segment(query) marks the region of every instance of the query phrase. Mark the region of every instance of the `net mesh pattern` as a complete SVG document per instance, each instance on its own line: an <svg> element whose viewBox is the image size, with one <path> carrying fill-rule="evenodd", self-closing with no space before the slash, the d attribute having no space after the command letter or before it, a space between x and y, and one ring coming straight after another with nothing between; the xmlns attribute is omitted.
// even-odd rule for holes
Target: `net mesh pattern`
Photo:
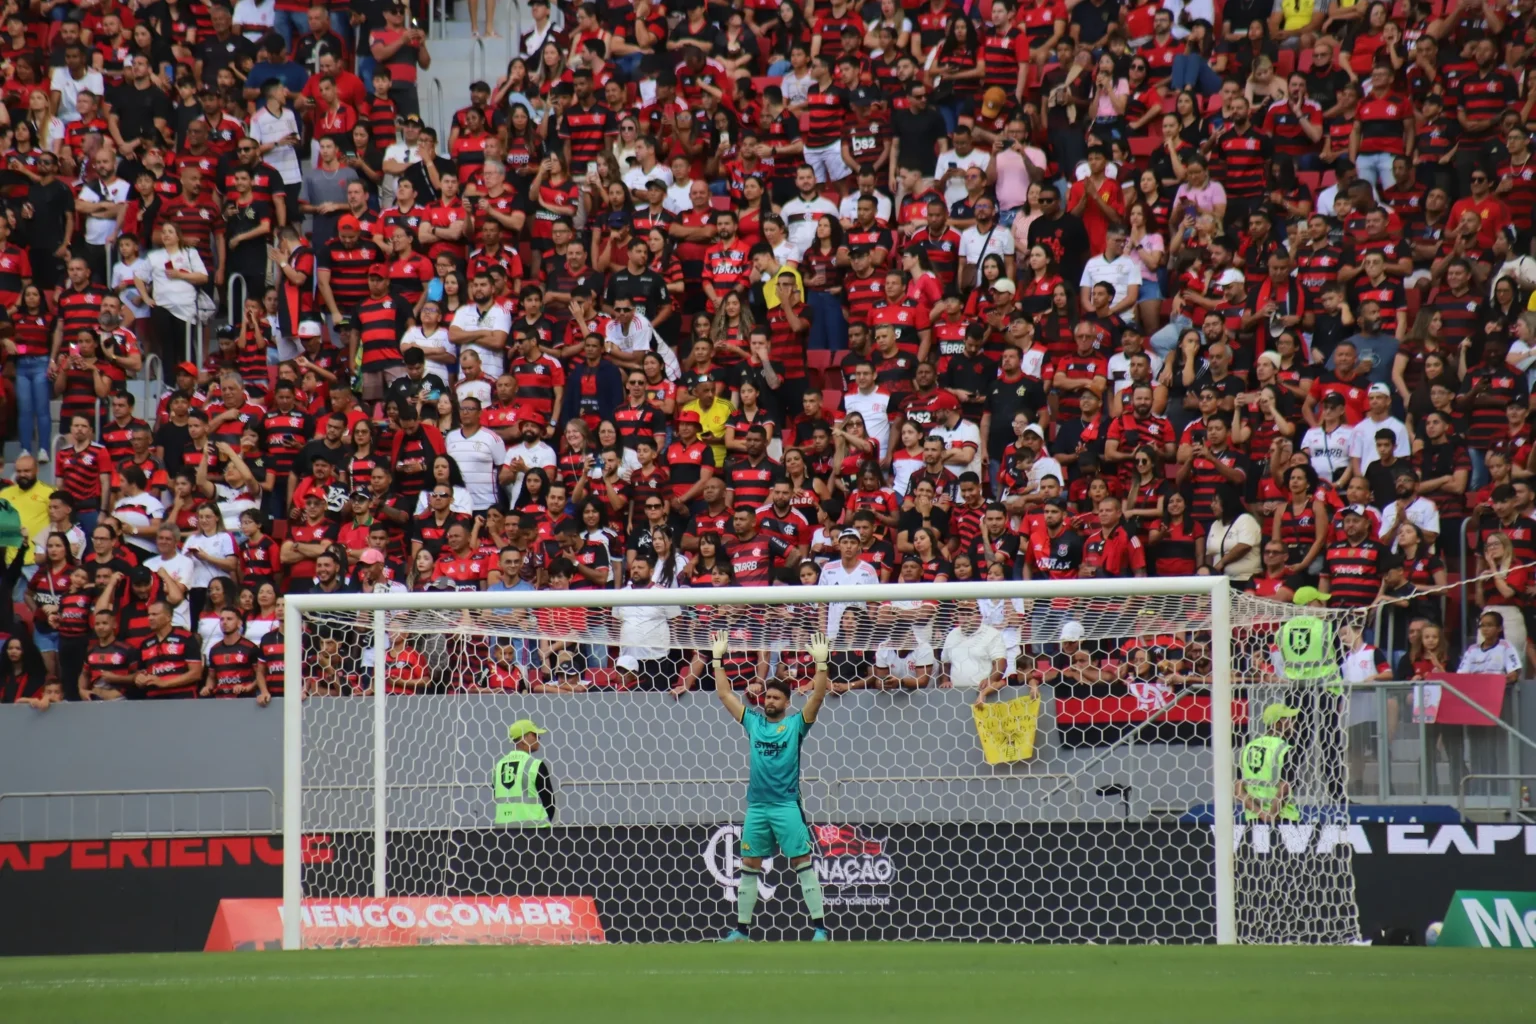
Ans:
<svg viewBox="0 0 1536 1024"><path fill-rule="evenodd" d="M1298 710L1287 774L1301 818L1281 823L1243 821L1234 797L1216 804L1211 755L1211 606L1204 594L1120 597L837 603L837 588L807 588L794 604L605 607L601 591L583 608L307 613L302 618L304 897L595 896L608 941L689 941L716 938L733 921L749 755L743 731L716 699L708 652L710 633L728 631L727 678L750 708L769 679L784 679L800 707L814 674L805 644L818 628L832 633L831 692L803 748L801 805L833 932L845 938L1208 943L1215 938L1213 825L1234 828L1240 941L1337 943L1357 938L1345 805L1349 698L1323 686L1288 682L1275 656L1275 631L1295 608L1239 595L1231 600L1234 754L1262 731L1262 707L1282 701ZM555 808L553 828L497 827L493 767L512 747L507 726L526 717L550 731L539 740ZM985 704L1040 701L1032 756L990 764L978 739L977 685L1000 667ZM795 875L782 855L769 860L754 928L765 938L804 938L810 932ZM377 713L371 695L381 658L387 694L382 732L387 850L382 891L374 867ZM1346 646L1363 616L1321 611ZM318 927L305 942L326 944Z"/></svg>

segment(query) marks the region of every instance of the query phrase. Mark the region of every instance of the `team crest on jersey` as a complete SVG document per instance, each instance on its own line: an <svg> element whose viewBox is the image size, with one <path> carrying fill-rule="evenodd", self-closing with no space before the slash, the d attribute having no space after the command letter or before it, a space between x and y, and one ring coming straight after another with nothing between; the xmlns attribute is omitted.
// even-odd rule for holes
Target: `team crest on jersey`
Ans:
<svg viewBox="0 0 1536 1024"><path fill-rule="evenodd" d="M207 220L211 219L211 212L206 208L204 208L199 211L201 219Z"/></svg>

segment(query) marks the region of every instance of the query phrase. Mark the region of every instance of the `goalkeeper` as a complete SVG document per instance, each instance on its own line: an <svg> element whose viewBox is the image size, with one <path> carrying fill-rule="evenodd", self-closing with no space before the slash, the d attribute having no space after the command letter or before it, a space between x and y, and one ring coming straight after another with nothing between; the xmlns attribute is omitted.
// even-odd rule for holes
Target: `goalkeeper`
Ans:
<svg viewBox="0 0 1536 1024"><path fill-rule="evenodd" d="M814 686L800 713L790 714L790 684L778 678L766 681L760 710L746 708L734 691L722 663L729 649L729 633L716 631L711 638L716 694L734 719L742 724L750 741L747 807L741 838L742 871L738 894L737 923L722 940L729 942L746 941L758 897L764 859L782 852L796 872L814 930L812 941L829 941L823 915L823 895L811 858L811 838L799 800L800 760L803 739L816 719L829 687L828 664L829 644L824 634L817 633L807 645L815 663Z"/></svg>

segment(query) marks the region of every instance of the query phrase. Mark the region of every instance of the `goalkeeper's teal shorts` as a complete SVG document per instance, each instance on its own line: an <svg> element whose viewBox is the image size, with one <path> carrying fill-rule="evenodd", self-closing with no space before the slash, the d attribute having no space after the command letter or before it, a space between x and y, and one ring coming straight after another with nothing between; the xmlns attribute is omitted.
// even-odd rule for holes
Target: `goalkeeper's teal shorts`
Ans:
<svg viewBox="0 0 1536 1024"><path fill-rule="evenodd" d="M740 853L741 857L768 858L780 853L792 859L808 856L811 852L811 837L799 804L780 804L754 805L748 804L741 836Z"/></svg>

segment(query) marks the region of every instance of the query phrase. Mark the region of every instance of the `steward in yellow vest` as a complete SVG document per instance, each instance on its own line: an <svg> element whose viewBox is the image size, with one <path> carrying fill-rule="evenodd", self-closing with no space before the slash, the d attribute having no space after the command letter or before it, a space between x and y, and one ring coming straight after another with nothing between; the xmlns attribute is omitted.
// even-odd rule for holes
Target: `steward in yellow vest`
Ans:
<svg viewBox="0 0 1536 1024"><path fill-rule="evenodd" d="M518 827L550 827L555 815L552 779L542 760L535 756L540 750L539 736L548 733L528 719L522 719L510 725L508 733L516 748L497 761L493 777L494 824Z"/></svg>

